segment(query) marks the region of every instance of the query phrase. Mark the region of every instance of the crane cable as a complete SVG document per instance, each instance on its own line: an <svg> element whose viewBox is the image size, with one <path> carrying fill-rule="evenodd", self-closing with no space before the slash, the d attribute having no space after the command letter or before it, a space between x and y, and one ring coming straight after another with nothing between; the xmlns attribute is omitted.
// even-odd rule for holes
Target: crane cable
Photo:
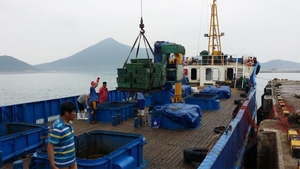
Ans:
<svg viewBox="0 0 300 169"><path fill-rule="evenodd" d="M141 19L143 17L142 4L142 0L141 1Z"/></svg>
<svg viewBox="0 0 300 169"><path fill-rule="evenodd" d="M145 45L145 48L148 59L149 59L149 55L147 47L148 46L151 52L154 57L155 60L158 61L155 55L154 56L154 52L149 42L144 34L145 33L143 20L142 1L142 0L141 1L141 17L139 26L141 30L140 31L135 41L134 42L134 43L126 60L123 66L123 68L124 68L134 48L137 42L138 42L138 44L136 54L136 59L138 56L140 47L141 39L142 37ZM149 64L150 68L152 68L150 61Z"/></svg>

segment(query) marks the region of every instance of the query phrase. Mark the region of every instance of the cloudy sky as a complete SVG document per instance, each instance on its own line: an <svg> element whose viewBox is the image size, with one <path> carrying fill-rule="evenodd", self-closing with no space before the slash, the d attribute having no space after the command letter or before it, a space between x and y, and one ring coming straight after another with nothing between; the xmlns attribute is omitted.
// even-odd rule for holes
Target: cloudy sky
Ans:
<svg viewBox="0 0 300 169"><path fill-rule="evenodd" d="M158 40L174 42L186 47L186 56L194 56L199 54L203 49L207 49L207 38L203 37L203 33L208 33L211 0L91 0L0 0L0 55L8 55L33 65L53 61L70 56L105 39L110 37L123 44L132 46L139 32L140 17L143 17L146 31L145 35L151 44ZM221 39L223 52L230 54L252 54L257 56L260 62L266 62L270 60L277 59L299 62L300 52L300 0L217 0L220 29L226 35Z"/></svg>

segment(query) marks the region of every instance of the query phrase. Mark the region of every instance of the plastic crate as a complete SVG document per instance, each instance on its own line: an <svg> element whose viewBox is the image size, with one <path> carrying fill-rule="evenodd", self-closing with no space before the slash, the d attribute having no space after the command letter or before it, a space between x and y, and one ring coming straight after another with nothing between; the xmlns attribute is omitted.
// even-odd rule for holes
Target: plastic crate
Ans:
<svg viewBox="0 0 300 169"><path fill-rule="evenodd" d="M130 69L144 68L144 64L140 63L127 63L126 66L127 71Z"/></svg>
<svg viewBox="0 0 300 169"><path fill-rule="evenodd" d="M154 71L150 69L152 68L139 68L141 69L136 69L136 73L139 74L145 74L153 72Z"/></svg>
<svg viewBox="0 0 300 169"><path fill-rule="evenodd" d="M32 124L22 123L7 123L5 124L1 124L0 131L1 129L0 142L0 148L2 152L2 162L0 162L0 164L4 163L11 159L20 157L24 157L27 153L31 153L33 152L41 146L44 142L43 138L47 138L49 130L47 125Z"/></svg>
<svg viewBox="0 0 300 169"><path fill-rule="evenodd" d="M220 109L220 102L217 95L215 94L209 94L196 93L189 95L185 98L184 99L186 104L195 104L200 106L202 110L216 110Z"/></svg>
<svg viewBox="0 0 300 169"><path fill-rule="evenodd" d="M118 87L121 88L131 88L131 86L132 88L131 83L117 83Z"/></svg>
<svg viewBox="0 0 300 169"><path fill-rule="evenodd" d="M125 78L118 77L117 79L116 77L117 83L125 83L126 82Z"/></svg>
<svg viewBox="0 0 300 169"><path fill-rule="evenodd" d="M152 63L152 59L148 58L150 59L146 58L142 58L138 59L130 59L131 61L131 63L138 63L149 64L149 60L150 62L151 63Z"/></svg>
<svg viewBox="0 0 300 169"><path fill-rule="evenodd" d="M145 139L143 135L137 134L125 133L108 131L98 130L93 131L85 133L75 137L76 157L77 157L76 161L77 163L78 169L96 169L100 168L115 169L140 169L144 165L145 161L143 157L143 147L145 143ZM50 169L50 166L46 147L37 150L31 158L29 168L32 169Z"/></svg>
<svg viewBox="0 0 300 169"><path fill-rule="evenodd" d="M128 71L124 68L117 68L117 73L120 74L126 74L127 72Z"/></svg>

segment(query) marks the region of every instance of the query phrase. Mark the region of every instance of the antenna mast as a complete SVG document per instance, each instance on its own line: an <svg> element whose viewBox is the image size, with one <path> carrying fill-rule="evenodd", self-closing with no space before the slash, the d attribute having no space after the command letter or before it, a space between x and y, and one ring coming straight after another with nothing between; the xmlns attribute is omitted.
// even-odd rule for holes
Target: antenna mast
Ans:
<svg viewBox="0 0 300 169"><path fill-rule="evenodd" d="M213 3L211 7L211 14L210 25L210 29L209 34L205 34L205 37L208 37L208 53L212 55L211 61L212 65L214 64L214 60L216 59L220 59L222 64L224 63L224 59L222 54L222 50L220 37L225 35L223 34L225 33L220 33L219 27L218 16L216 1L217 0L213 0Z"/></svg>

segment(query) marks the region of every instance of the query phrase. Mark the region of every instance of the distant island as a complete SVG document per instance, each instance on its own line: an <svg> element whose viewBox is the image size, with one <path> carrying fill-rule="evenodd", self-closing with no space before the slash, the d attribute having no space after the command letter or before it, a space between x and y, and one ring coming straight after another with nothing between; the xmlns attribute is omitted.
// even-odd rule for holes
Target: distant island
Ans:
<svg viewBox="0 0 300 169"><path fill-rule="evenodd" d="M0 56L0 73L27 73L50 72L92 72L117 71L117 68L121 68L124 64L128 62L130 58L135 58L134 53L135 55L136 50L130 53L132 47L121 43L117 41L112 38L107 38L91 46L79 51L72 55L52 62L35 65L31 65L15 58L12 56ZM276 59L263 63L260 62L261 67L260 70L261 73L300 73L300 63L295 62ZM139 48L139 58L147 58L147 53L145 48Z"/></svg>
<svg viewBox="0 0 300 169"><path fill-rule="evenodd" d="M300 73L300 70L260 70L260 73Z"/></svg>

